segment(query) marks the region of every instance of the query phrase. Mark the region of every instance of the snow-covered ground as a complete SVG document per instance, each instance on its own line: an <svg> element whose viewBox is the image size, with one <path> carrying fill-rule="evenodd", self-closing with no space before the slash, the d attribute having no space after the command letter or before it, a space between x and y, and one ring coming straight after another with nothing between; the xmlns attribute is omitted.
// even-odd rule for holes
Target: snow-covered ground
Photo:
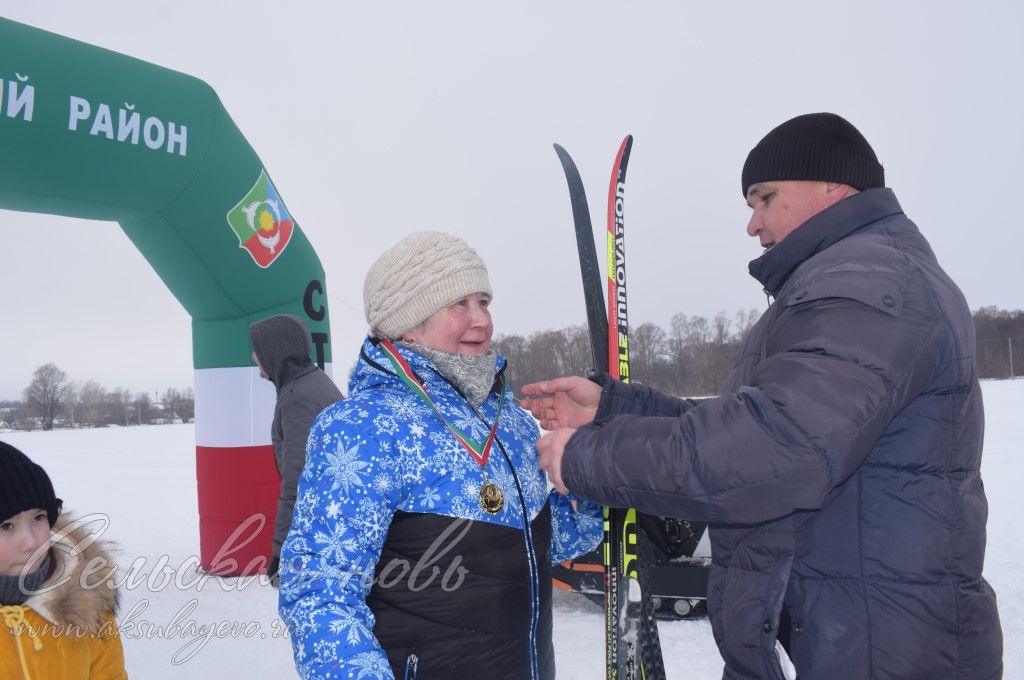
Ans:
<svg viewBox="0 0 1024 680"><path fill-rule="evenodd" d="M24 450L47 469L67 507L83 513L104 512L111 520L106 534L120 545L119 563L131 578L125 585L121 619L129 676L146 680L187 677L258 680L295 678L289 646L276 613L277 592L255 579L197 579L198 527L193 428L190 424L92 430L27 433L5 432L0 437ZM1020 489L1024 476L1024 458L1018 452L1024 437L1024 380L985 382L987 432L983 473L990 505L986 575L998 594L1004 634L1006 678L1021 677L1024 669L1024 593L1024 551L1016 523L1024 508ZM602 612L583 598L555 591L555 644L560 678L589 680L603 677ZM660 628L669 678L697 680L720 678L722 664L706 621L661 623Z"/></svg>

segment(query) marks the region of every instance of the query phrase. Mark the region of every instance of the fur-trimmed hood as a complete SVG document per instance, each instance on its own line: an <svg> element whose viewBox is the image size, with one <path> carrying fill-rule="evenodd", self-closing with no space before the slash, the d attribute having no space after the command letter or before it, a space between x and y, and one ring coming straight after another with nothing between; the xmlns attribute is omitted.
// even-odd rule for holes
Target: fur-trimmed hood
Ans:
<svg viewBox="0 0 1024 680"><path fill-rule="evenodd" d="M109 542L100 539L90 530L96 523L64 512L58 519L51 532L52 542L50 553L53 563L50 572L37 593L29 597L25 604L56 625L67 626L98 634L108 613L116 614L120 602L117 587L116 564L112 556L112 548Z"/></svg>

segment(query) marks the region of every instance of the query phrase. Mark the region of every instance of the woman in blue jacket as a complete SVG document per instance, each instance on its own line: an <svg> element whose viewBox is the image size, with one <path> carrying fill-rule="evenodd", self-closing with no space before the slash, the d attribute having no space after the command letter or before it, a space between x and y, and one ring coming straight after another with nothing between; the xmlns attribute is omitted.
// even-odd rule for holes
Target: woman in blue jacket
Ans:
<svg viewBox="0 0 1024 680"><path fill-rule="evenodd" d="M383 254L371 268L364 284L365 313L370 329L349 384L350 398L323 410L311 430L291 528L282 551L280 611L291 632L297 668L303 678L433 678L546 679L554 678L550 565L594 549L601 537L600 508L551 491L537 463L537 423L514 402L503 375L506 362L489 348L493 328L489 309L492 293L484 262L464 241L446 233L413 233Z"/></svg>

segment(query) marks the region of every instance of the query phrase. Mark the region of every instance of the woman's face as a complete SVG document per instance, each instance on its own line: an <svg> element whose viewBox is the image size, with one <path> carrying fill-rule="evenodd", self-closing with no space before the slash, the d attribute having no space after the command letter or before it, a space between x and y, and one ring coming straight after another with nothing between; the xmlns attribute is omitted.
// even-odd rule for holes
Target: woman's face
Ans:
<svg viewBox="0 0 1024 680"><path fill-rule="evenodd" d="M0 522L0 575L14 576L35 571L45 558L46 551L38 549L49 541L50 528L46 511L38 508L24 511Z"/></svg>
<svg viewBox="0 0 1024 680"><path fill-rule="evenodd" d="M425 346L451 353L482 356L488 352L493 331L493 326L489 310L490 298L486 293L474 293L451 304L437 311L422 324L404 335L403 340L413 341Z"/></svg>

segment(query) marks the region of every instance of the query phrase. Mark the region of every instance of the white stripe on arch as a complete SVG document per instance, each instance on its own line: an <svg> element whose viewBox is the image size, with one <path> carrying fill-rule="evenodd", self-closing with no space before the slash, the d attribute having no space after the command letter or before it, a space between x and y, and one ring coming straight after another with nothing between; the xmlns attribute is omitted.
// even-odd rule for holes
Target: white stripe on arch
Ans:
<svg viewBox="0 0 1024 680"><path fill-rule="evenodd" d="M230 447L267 445L271 443L270 431L276 400L275 389L271 382L260 378L257 367L203 368L195 370L195 424L196 442L197 446ZM331 376L332 366L327 363L324 370Z"/></svg>

